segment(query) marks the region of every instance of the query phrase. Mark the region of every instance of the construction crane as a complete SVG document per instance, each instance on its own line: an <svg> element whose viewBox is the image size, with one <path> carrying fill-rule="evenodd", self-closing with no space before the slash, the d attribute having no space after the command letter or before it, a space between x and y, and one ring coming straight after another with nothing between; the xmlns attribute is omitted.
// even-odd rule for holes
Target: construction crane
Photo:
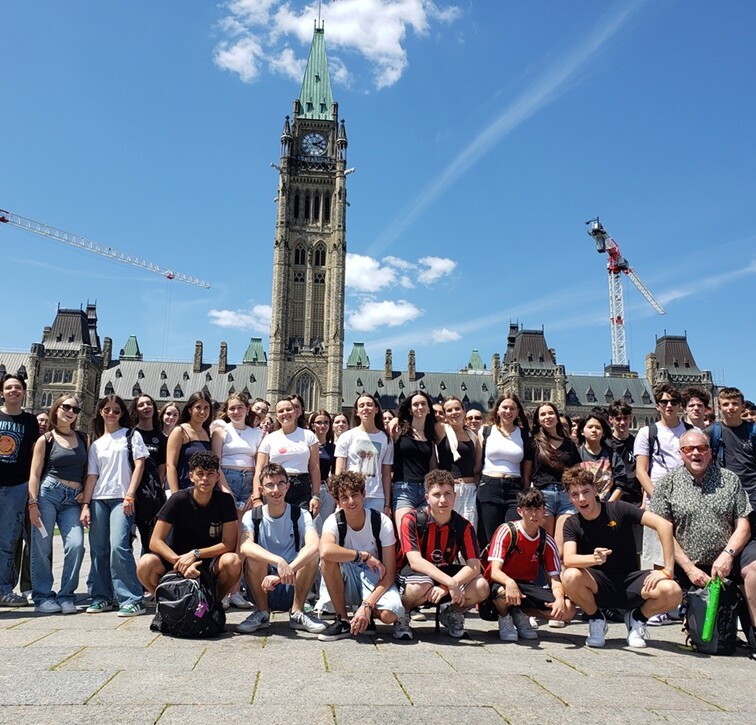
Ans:
<svg viewBox="0 0 756 725"><path fill-rule="evenodd" d="M37 221L0 209L0 223L6 223L33 234L57 241L72 247L108 258L112 260L160 274L170 280L175 280L195 285L208 290L211 285L203 280L182 274L171 269L165 269L156 264L119 251L109 246L104 247L98 243L76 234L63 231Z"/></svg>
<svg viewBox="0 0 756 725"><path fill-rule="evenodd" d="M595 241L598 253L606 253L608 257L607 267L608 271L609 287L610 322L612 349L612 365L628 367L628 361L624 320L624 303L622 281L622 273L628 277L657 313L663 316L666 312L631 268L627 259L623 257L617 244L607 233L597 217L585 223L589 225L588 233Z"/></svg>

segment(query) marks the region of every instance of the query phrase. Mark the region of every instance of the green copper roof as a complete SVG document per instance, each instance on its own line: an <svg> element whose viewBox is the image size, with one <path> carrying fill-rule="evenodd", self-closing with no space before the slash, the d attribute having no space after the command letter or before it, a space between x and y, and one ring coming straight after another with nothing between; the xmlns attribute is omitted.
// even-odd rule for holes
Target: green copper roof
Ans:
<svg viewBox="0 0 756 725"><path fill-rule="evenodd" d="M473 349L468 363L467 368L471 370L481 371L485 369L485 366L481 358L477 349Z"/></svg>
<svg viewBox="0 0 756 725"><path fill-rule="evenodd" d="M267 363L267 358L262 346L262 342L261 338L251 338L248 348L243 357L243 363Z"/></svg>
<svg viewBox="0 0 756 725"><path fill-rule="evenodd" d="M347 362L347 368L369 368L370 364L363 342L355 342Z"/></svg>
<svg viewBox="0 0 756 725"><path fill-rule="evenodd" d="M120 352L120 359L142 360L142 356L136 336L132 335L128 339L126 344Z"/></svg>
<svg viewBox="0 0 756 725"><path fill-rule="evenodd" d="M324 37L324 29L315 27L314 33L302 84L299 99L301 106L301 111L299 115L302 118L330 120L332 116L332 109L333 99L330 82Z"/></svg>

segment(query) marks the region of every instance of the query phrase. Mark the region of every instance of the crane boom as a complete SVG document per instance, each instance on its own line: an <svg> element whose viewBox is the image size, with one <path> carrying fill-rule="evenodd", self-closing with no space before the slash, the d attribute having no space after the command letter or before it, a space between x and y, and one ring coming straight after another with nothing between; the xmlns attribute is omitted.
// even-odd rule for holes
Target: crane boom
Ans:
<svg viewBox="0 0 756 725"><path fill-rule="evenodd" d="M57 229L46 224L0 209L0 223L6 223L28 232L57 241L72 247L108 258L112 260L160 274L170 280L176 280L209 289L211 285L203 280L180 273L173 270L164 268L156 264L125 253L109 246L104 247L97 242L76 234Z"/></svg>
<svg viewBox="0 0 756 725"><path fill-rule="evenodd" d="M607 266L609 282L610 323L612 346L612 365L628 367L628 361L624 320L624 300L621 274L626 275L658 314L664 315L665 311L630 266L629 262L623 257L617 243L609 236L597 217L586 223L590 225L588 234L595 239L597 252L607 254L608 258Z"/></svg>

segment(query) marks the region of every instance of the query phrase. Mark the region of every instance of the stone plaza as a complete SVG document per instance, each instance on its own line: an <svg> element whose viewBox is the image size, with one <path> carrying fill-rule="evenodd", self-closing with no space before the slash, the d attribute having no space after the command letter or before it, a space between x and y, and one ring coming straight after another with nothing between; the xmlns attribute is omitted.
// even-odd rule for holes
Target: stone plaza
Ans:
<svg viewBox="0 0 756 725"><path fill-rule="evenodd" d="M551 629L541 622L538 642L502 643L494 623L483 622L474 614L467 615L467 637L458 641L435 631L431 609L426 623L414 623L415 641L393 642L389 628L379 625L377 635L323 644L317 636L289 630L287 614L275 614L271 628L259 634L239 635L232 628L247 615L235 609L228 613L227 634L211 641L172 639L150 631L151 615L121 620L114 611L97 615L39 615L29 608L0 610L0 723L98 723L209 723L227 721L279 723L435 723L612 723L673 721L677 723L753 723L756 719L756 698L752 697L756 666L741 649L733 657L709 657L687 651L679 624L651 629L648 649L631 651L625 644L625 625L611 623L606 648L598 650L583 647L588 625L575 620L563 629ZM56 582L63 558L60 537L56 535L54 555ZM88 557L82 570L79 603L83 611Z"/></svg>

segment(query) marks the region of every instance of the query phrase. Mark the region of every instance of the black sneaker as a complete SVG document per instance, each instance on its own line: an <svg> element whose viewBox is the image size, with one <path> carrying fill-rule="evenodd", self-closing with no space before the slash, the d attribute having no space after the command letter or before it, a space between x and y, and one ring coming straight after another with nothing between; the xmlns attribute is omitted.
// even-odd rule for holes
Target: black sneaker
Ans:
<svg viewBox="0 0 756 725"><path fill-rule="evenodd" d="M318 636L319 641L335 641L351 637L350 625L348 621L338 618L322 632Z"/></svg>

